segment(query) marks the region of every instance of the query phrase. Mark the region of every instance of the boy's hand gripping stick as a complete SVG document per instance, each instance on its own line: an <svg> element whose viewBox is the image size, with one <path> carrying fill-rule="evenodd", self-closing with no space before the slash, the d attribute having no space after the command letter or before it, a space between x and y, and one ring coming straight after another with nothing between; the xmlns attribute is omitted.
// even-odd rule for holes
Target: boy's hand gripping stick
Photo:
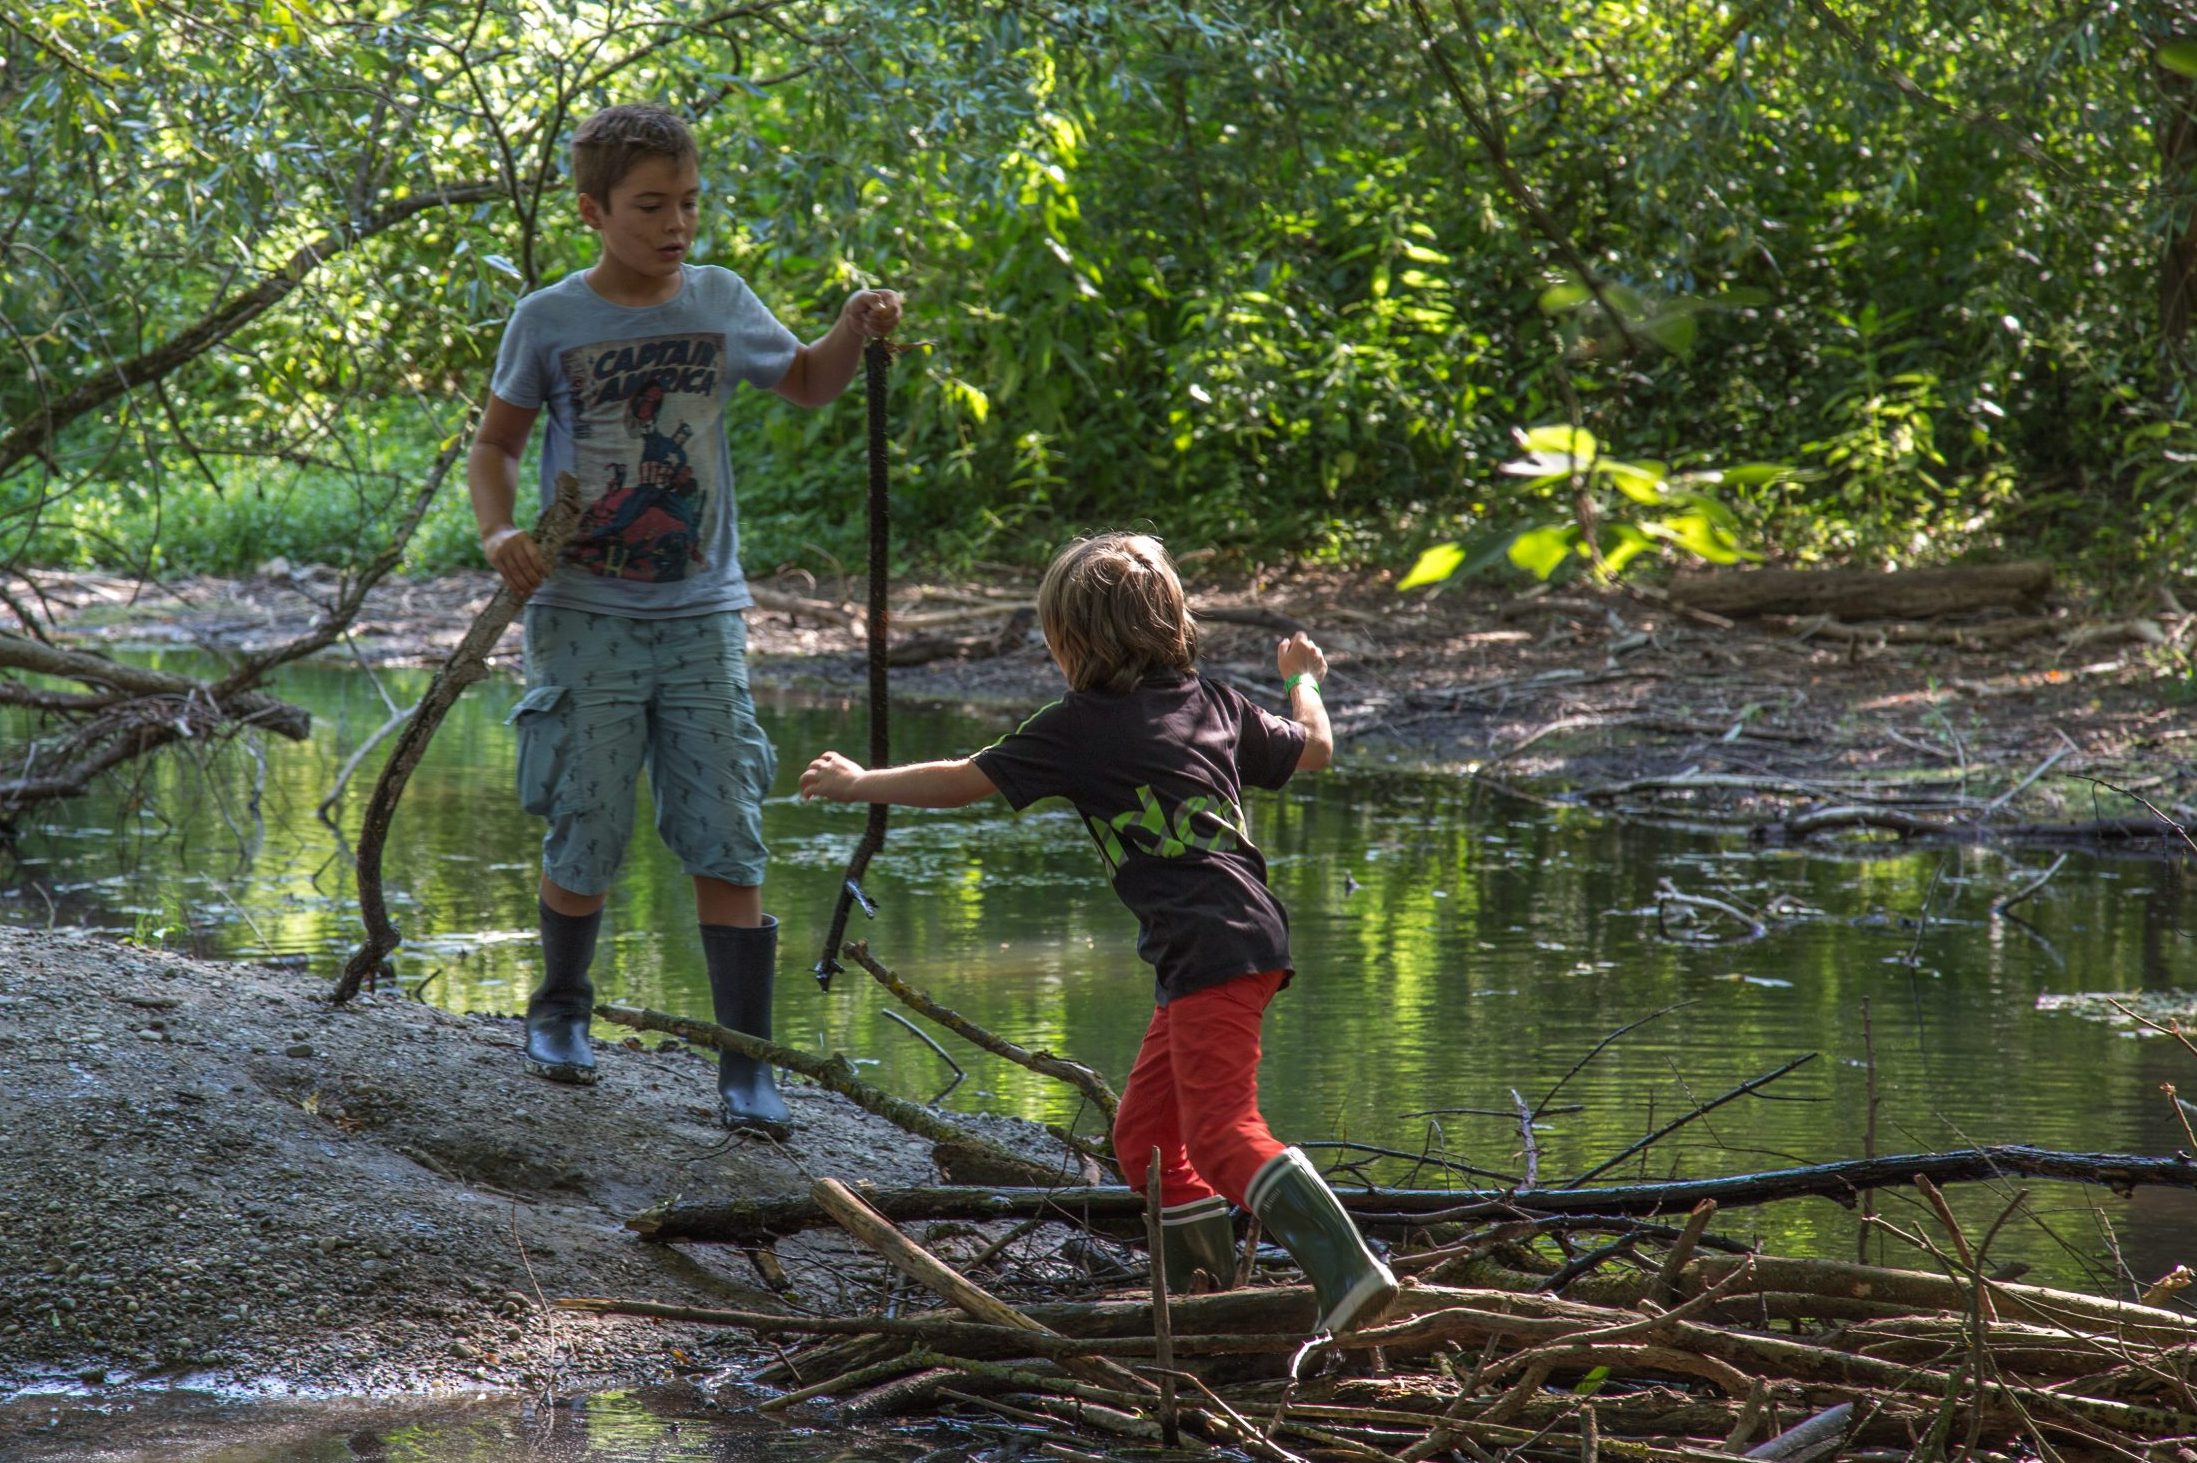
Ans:
<svg viewBox="0 0 2197 1463"><path fill-rule="evenodd" d="M888 372L895 349L886 340L873 338L864 345L864 364L868 435L868 615L869 767L889 766L887 632L888 628L887 581L889 539L886 410ZM859 903L867 917L875 918L876 905L862 890L860 880L871 858L881 849L887 830L888 805L871 802L864 834L850 858L819 960L813 968L821 987L828 991L832 976L842 969L837 957L852 905Z"/></svg>

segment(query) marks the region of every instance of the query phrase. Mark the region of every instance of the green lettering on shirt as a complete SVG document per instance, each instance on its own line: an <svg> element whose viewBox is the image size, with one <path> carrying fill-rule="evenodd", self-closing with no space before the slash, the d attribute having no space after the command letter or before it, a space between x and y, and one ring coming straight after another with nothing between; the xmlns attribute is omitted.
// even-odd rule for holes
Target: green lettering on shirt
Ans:
<svg viewBox="0 0 2197 1463"><path fill-rule="evenodd" d="M1248 829L1239 806L1222 798L1201 794L1186 799L1170 817L1148 784L1137 787L1138 807L1105 818L1090 816L1087 820L1110 871L1118 871L1128 856L1124 839L1152 857L1173 858L1196 852L1232 851L1249 843Z"/></svg>

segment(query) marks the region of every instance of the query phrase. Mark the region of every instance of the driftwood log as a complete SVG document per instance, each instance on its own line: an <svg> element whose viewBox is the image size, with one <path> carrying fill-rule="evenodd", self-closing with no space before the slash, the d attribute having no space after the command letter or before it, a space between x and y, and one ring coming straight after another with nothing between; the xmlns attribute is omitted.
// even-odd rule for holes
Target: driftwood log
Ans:
<svg viewBox="0 0 2197 1463"><path fill-rule="evenodd" d="M390 920L382 887L381 862L389 827L404 789L444 718L466 688L488 675L487 659L522 606L507 587L500 587L438 671L402 731L378 779L365 812L355 859L356 880L366 938L348 961L329 997L333 1004L342 1004L355 995L368 977L378 973L402 938ZM582 509L578 479L568 472L559 474L554 499L536 520L532 533L545 558L553 564L577 526Z"/></svg>
<svg viewBox="0 0 2197 1463"><path fill-rule="evenodd" d="M2144 1184L2197 1189L2197 1158L2066 1153L2013 1144L1935 1154L1896 1155L1709 1179L1608 1186L1486 1190L1337 1190L1361 1228L1392 1233L1498 1215L1686 1215L1705 1199L1727 1209L1806 1196L1849 1202L1866 1190L1909 1187L1918 1173L1938 1184L2032 1177L2102 1185L2123 1193ZM1059 1218L1087 1225L1141 1222L1143 1197L1122 1185L1022 1189L939 1186L866 1192L865 1200L889 1221ZM659 1205L627 1221L629 1227L653 1239L754 1245L833 1221L811 1198L681 1201ZM804 1053L792 1053L814 1067L826 1064ZM680 1023L683 1032L707 1023Z"/></svg>
<svg viewBox="0 0 2197 1463"><path fill-rule="evenodd" d="M1854 569L1816 570L1767 569L1726 572L1675 581L1667 591L1673 604L1735 619L1771 615L1827 615L1840 620L1917 619L1989 609L2034 607L2050 592L2055 573L2048 562L2025 562L1878 572Z"/></svg>

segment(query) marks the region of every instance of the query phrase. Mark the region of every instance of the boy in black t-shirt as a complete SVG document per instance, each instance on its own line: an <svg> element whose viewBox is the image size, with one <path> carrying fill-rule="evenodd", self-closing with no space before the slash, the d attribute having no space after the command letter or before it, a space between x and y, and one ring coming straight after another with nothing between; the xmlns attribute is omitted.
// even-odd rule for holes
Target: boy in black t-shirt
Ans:
<svg viewBox="0 0 2197 1463"><path fill-rule="evenodd" d="M1157 1004L1113 1123L1114 1153L1129 1185L1143 1191L1153 1150L1159 1151L1165 1275L1171 1289L1186 1289L1198 1268L1226 1287L1235 1271L1229 1200L1251 1209L1315 1284L1321 1332L1341 1332L1373 1321L1398 1289L1304 1153L1276 1141L1256 1106L1261 1014L1291 976L1287 913L1266 884L1266 868L1239 807L1242 786L1280 788L1295 771L1325 767L1334 745L1319 690L1326 657L1301 631L1276 647L1291 719L1278 718L1195 671L1196 634L1175 569L1157 539L1117 532L1075 542L1054 559L1039 588L1038 620L1071 690L1003 740L967 758L867 771L835 751L819 755L800 778L804 797L954 808L1002 793L1017 811L1048 795L1068 798L1086 820L1119 895L1140 920L1139 955L1155 968Z"/></svg>

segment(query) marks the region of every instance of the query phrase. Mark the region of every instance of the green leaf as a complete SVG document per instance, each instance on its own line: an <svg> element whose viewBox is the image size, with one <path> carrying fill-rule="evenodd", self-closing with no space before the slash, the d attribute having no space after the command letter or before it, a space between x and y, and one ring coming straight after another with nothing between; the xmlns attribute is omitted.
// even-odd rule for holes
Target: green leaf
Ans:
<svg viewBox="0 0 2197 1463"><path fill-rule="evenodd" d="M1535 479L1538 485L1568 479L1574 469L1574 460L1567 455L1538 455L1533 457L1508 461L1500 465L1499 470L1508 475Z"/></svg>
<svg viewBox="0 0 2197 1463"><path fill-rule="evenodd" d="M1554 285L1544 291L1539 298L1538 305L1544 314L1556 315L1575 308L1592 297L1591 292L1585 285L1575 282Z"/></svg>
<svg viewBox="0 0 2197 1463"><path fill-rule="evenodd" d="M1454 542L1436 545L1422 552L1410 571L1397 585L1397 590L1402 591L1445 581L1455 573L1465 556L1462 546Z"/></svg>
<svg viewBox="0 0 2197 1463"><path fill-rule="evenodd" d="M1570 556L1578 536L1577 525L1567 524L1532 529L1520 533L1509 546L1508 555L1512 563L1542 579L1548 579Z"/></svg>
<svg viewBox="0 0 2197 1463"><path fill-rule="evenodd" d="M1612 458L1603 458L1594 465L1595 472L1608 478L1626 497L1645 505L1662 506L1663 500L1662 485L1667 474L1666 465L1656 462L1631 463Z"/></svg>
<svg viewBox="0 0 2197 1463"><path fill-rule="evenodd" d="M1763 462L1753 462L1722 470L1718 477L1722 483L1743 486L1755 486L1770 483L1793 475L1794 469L1786 465Z"/></svg>
<svg viewBox="0 0 2197 1463"><path fill-rule="evenodd" d="M2176 37L2160 43L2155 52L2155 59L2159 65L2186 77L2197 78L2197 37Z"/></svg>
<svg viewBox="0 0 2197 1463"><path fill-rule="evenodd" d="M1619 573L1634 558L1654 545L1655 539L1630 523L1616 523L1608 526L1606 531L1614 541L1603 545L1603 560L1613 574Z"/></svg>
<svg viewBox="0 0 2197 1463"><path fill-rule="evenodd" d="M1727 536L1718 531L1706 513L1696 512L1677 515L1646 525L1649 531L1667 539L1708 562L1722 564L1734 563L1741 557Z"/></svg>
<svg viewBox="0 0 2197 1463"><path fill-rule="evenodd" d="M1583 1398L1592 1396L1602 1388L1611 1375L1611 1368L1605 1364L1590 1369L1573 1388L1574 1395Z"/></svg>
<svg viewBox="0 0 2197 1463"><path fill-rule="evenodd" d="M1519 443L1531 453L1564 456L1578 459L1584 464L1593 462L1599 452L1599 444L1590 432L1567 425L1552 425L1528 429L1515 434Z"/></svg>
<svg viewBox="0 0 2197 1463"><path fill-rule="evenodd" d="M1689 355L1697 339L1699 327L1695 311L1690 310L1667 312L1640 322L1635 328L1640 333L1672 353L1683 358Z"/></svg>

